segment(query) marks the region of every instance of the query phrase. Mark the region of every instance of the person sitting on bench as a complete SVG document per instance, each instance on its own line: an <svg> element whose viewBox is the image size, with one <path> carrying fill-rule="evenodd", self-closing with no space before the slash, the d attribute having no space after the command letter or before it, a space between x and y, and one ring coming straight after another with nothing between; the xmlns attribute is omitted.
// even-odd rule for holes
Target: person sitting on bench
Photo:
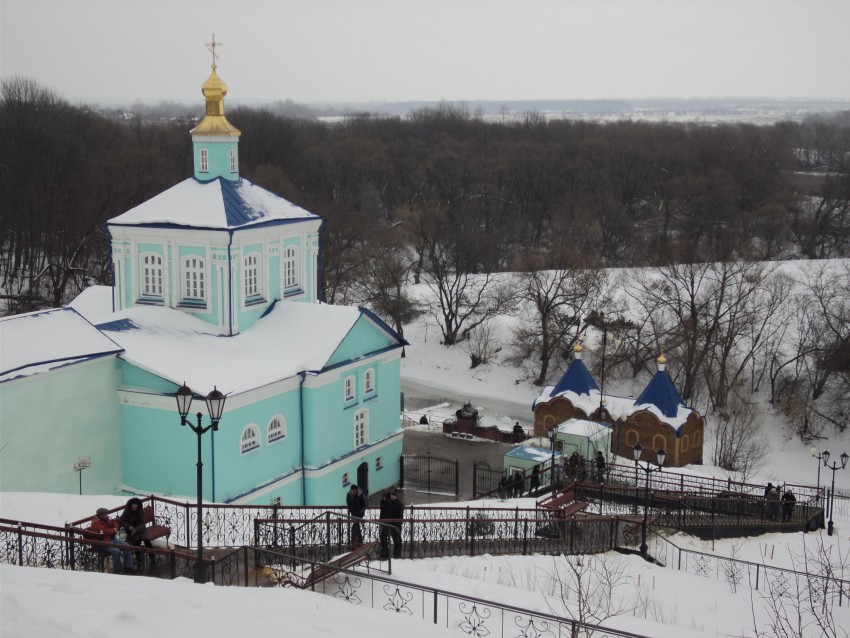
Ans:
<svg viewBox="0 0 850 638"><path fill-rule="evenodd" d="M96 534L100 534L103 541L112 544L104 549L112 558L112 573L131 573L133 569L132 556L128 543L116 537L121 527L117 519L109 519L107 508L97 508L95 517L91 519L90 530ZM121 559L123 554L123 570Z"/></svg>
<svg viewBox="0 0 850 638"><path fill-rule="evenodd" d="M126 530L127 536L127 540L130 545L139 546L143 544L148 548L152 548L152 543L149 538L145 520L142 501L138 497L133 497L128 500L124 510L119 519L119 524ZM151 554L150 559L152 563L156 561L156 556Z"/></svg>

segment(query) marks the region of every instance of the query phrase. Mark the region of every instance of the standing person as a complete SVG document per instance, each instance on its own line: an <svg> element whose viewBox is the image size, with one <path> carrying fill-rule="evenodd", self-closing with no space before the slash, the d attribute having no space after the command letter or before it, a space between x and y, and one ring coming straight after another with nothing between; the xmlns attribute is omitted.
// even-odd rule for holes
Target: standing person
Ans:
<svg viewBox="0 0 850 638"><path fill-rule="evenodd" d="M104 550L112 557L112 573L129 573L133 571L131 548L125 541L115 538L121 526L118 520L109 519L107 508L97 508L95 517L91 518L90 529L93 533L101 535L103 541L112 544ZM121 559L123 554L123 570Z"/></svg>
<svg viewBox="0 0 850 638"><path fill-rule="evenodd" d="M595 465L595 472L596 480L600 483L604 482L606 462L602 451L597 451L594 459Z"/></svg>
<svg viewBox="0 0 850 638"><path fill-rule="evenodd" d="M351 526L351 541L352 549L356 549L362 545L363 541L363 535L361 526L361 522L365 514L367 507L366 497L362 490L358 488L357 484L352 484L346 497L347 510L349 515L354 519Z"/></svg>
<svg viewBox="0 0 850 638"><path fill-rule="evenodd" d="M571 480L577 479L579 475L579 465L580 461L578 452L574 450L571 455L569 461L569 468L568 475Z"/></svg>
<svg viewBox="0 0 850 638"><path fill-rule="evenodd" d="M144 515L144 509L142 501L138 497L133 497L128 500L124 510L118 520L119 524L126 530L127 536L127 541L130 545L139 546L143 544L148 548L152 548L152 544L148 536L148 532ZM153 564L157 561L156 556L152 553L149 558ZM141 552L137 552L137 558L141 556Z"/></svg>
<svg viewBox="0 0 850 638"><path fill-rule="evenodd" d="M764 493L764 498L767 499L771 491L774 487L772 483L773 482L769 482L766 487Z"/></svg>
<svg viewBox="0 0 850 638"><path fill-rule="evenodd" d="M539 465L534 465L532 471L530 479L530 488L529 492L536 492L540 487L540 469Z"/></svg>
<svg viewBox="0 0 850 638"><path fill-rule="evenodd" d="M767 502L767 512L769 520L777 520L780 504L780 497L776 487L772 487L766 498Z"/></svg>
<svg viewBox="0 0 850 638"><path fill-rule="evenodd" d="M498 484L498 492L500 500L506 500L508 497L508 481L507 476L503 475L500 480Z"/></svg>
<svg viewBox="0 0 850 638"><path fill-rule="evenodd" d="M796 501L796 499L792 491L789 488L783 495L781 499L782 503L782 522L789 522L791 518Z"/></svg>
<svg viewBox="0 0 850 638"><path fill-rule="evenodd" d="M401 536L404 512L404 504L398 497L397 491L393 490L390 495L390 505L389 509L390 517L390 533L393 543L393 558L400 558L402 549L402 534Z"/></svg>
<svg viewBox="0 0 850 638"><path fill-rule="evenodd" d="M523 474L521 470L517 469L513 475L512 489L512 493L514 498L518 498L522 496L524 489L524 478Z"/></svg>

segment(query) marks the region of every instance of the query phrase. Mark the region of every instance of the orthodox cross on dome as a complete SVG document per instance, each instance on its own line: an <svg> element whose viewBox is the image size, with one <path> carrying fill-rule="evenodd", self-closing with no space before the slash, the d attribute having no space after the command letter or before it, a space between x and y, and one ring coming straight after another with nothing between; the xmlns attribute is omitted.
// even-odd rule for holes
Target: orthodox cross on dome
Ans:
<svg viewBox="0 0 850 638"><path fill-rule="evenodd" d="M212 33L211 43L206 43L207 49L211 52L212 56L212 67L213 69L217 68L216 61L218 57L215 52L216 46L222 46L223 43L215 41L215 37Z"/></svg>

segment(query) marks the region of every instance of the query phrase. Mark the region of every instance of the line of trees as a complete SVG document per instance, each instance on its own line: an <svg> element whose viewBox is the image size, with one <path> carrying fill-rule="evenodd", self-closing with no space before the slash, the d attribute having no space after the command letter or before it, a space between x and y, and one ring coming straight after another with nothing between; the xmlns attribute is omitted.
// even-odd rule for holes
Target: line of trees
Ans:
<svg viewBox="0 0 850 638"><path fill-rule="evenodd" d="M549 121L533 113L518 121L488 122L457 105L443 104L401 118L360 115L332 124L246 108L230 110L228 117L242 132L240 155L242 175L326 218L321 266L324 298L331 303L368 304L400 332L420 313L430 313L446 345L463 344L474 366L486 362L497 351L492 322L499 314L519 317L511 349L537 385L545 385L564 368L575 342L591 328L613 332L611 364L633 377L649 371L660 349L671 354L671 373L685 398L732 421L745 412L748 394L768 386L773 402L798 408L807 429L847 424L849 388L848 274L813 268L797 288L760 261L793 258L819 259L850 256L850 113L798 124L697 126L661 123ZM192 174L189 122L185 117L162 123L106 116L85 107L71 105L30 79L3 80L0 104L0 247L0 290L9 313L62 305L91 283L111 283L104 222ZM602 267L650 267L628 282L609 280ZM434 301L423 305L411 296L410 282L428 286Z"/></svg>

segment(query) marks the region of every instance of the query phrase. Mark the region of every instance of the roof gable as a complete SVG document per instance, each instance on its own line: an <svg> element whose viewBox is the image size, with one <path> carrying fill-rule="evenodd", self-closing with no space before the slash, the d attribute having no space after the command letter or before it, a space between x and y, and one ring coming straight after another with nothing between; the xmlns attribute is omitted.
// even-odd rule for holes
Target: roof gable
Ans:
<svg viewBox="0 0 850 638"><path fill-rule="evenodd" d="M361 315L328 360L327 367L346 363L369 354L400 346L407 343L394 331L372 313L364 308L359 308Z"/></svg>

